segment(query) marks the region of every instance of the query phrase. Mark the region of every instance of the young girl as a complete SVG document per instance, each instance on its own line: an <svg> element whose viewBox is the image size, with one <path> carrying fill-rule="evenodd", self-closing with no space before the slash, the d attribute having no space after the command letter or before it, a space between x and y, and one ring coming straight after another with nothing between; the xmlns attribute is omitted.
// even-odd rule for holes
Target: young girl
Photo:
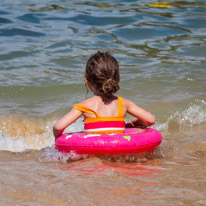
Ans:
<svg viewBox="0 0 206 206"><path fill-rule="evenodd" d="M106 52L98 52L90 57L88 61L86 66L85 75L84 79L86 84L92 92L94 96L88 99L84 100L78 104L74 105L73 109L68 113L53 126L53 131L55 138L62 134L66 128L83 115L84 119L85 132L90 133L124 133L125 127L136 127L149 126L155 123L155 119L153 115L138 106L129 100L114 95L119 89L120 74L119 73L119 67L118 63L114 57L110 53ZM128 113L134 117L129 123L125 124L125 117L127 113Z"/></svg>

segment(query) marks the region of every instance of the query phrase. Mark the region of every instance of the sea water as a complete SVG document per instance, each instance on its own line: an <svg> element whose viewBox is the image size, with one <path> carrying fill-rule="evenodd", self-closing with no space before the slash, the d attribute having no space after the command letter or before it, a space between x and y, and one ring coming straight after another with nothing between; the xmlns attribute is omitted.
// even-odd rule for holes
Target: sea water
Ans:
<svg viewBox="0 0 206 206"><path fill-rule="evenodd" d="M205 0L163 1L148 0L128 1L119 0L111 1L75 1L53 0L36 1L32 0L22 1L2 0L0 7L0 163L0 205L135 205L206 205L206 165L206 67L206 4ZM77 155L72 152L68 154L59 153L54 146L55 141L52 132L53 124L71 109L75 103L82 101L85 97L87 92L84 84L84 70L87 59L98 50L111 52L119 62L121 75L120 90L117 95L127 98L154 114L157 122L153 127L161 132L164 139L160 147L151 154L147 153L141 154L110 156L99 156ZM79 119L67 129L73 132L83 130L83 120ZM131 117L127 116L125 120L129 121Z"/></svg>

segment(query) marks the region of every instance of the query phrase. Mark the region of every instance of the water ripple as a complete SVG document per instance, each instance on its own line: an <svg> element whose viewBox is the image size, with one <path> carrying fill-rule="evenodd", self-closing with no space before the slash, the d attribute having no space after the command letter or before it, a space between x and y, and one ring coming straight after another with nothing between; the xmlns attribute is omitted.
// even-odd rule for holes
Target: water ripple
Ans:
<svg viewBox="0 0 206 206"><path fill-rule="evenodd" d="M38 18L33 14L25 14L25 15L18 17L17 18L23 21L26 21L27 22L39 24L40 22L39 18Z"/></svg>
<svg viewBox="0 0 206 206"><path fill-rule="evenodd" d="M12 21L6 18L0 18L0 24L3 24L12 23Z"/></svg>
<svg viewBox="0 0 206 206"><path fill-rule="evenodd" d="M9 37L10 36L31 36L36 37L45 36L45 34L40 32L37 32L29 30L22 29L18 29L12 28L14 29L0 29L0 36L5 36Z"/></svg>

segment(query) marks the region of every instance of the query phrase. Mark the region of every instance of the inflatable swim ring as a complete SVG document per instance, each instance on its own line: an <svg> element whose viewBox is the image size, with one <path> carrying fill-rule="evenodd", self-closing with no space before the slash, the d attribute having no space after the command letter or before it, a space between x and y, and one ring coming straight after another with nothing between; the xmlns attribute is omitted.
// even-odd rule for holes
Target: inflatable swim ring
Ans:
<svg viewBox="0 0 206 206"><path fill-rule="evenodd" d="M136 153L154 150L162 141L162 137L159 131L151 128L142 129L134 128L125 129L125 134L90 134L82 132L74 133L69 133L60 135L56 140L55 146L59 151L67 153L74 150L77 154L127 154Z"/></svg>

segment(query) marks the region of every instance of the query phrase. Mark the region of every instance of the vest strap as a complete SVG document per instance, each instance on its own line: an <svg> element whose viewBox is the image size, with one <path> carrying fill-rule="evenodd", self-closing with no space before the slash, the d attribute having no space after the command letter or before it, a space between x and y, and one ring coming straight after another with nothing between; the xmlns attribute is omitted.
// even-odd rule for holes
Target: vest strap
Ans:
<svg viewBox="0 0 206 206"><path fill-rule="evenodd" d="M85 112L96 115L96 117L98 117L99 119L100 115L98 113L86 107L79 105L75 104L73 108L83 112Z"/></svg>
<svg viewBox="0 0 206 206"><path fill-rule="evenodd" d="M118 97L118 117L122 117L123 115L123 98L122 97Z"/></svg>

